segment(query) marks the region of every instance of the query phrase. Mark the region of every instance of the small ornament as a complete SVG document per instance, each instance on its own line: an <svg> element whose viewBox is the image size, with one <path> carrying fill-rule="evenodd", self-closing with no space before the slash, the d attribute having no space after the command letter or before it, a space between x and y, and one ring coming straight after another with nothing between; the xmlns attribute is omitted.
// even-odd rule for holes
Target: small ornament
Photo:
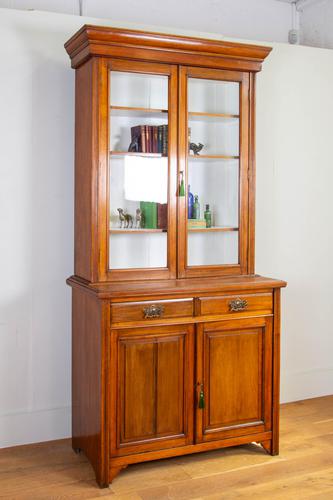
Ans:
<svg viewBox="0 0 333 500"><path fill-rule="evenodd" d="M138 229L142 228L142 213L140 209L138 209L140 208L136 209L136 218L135 216L136 224L136 228Z"/></svg>
<svg viewBox="0 0 333 500"><path fill-rule="evenodd" d="M196 144L192 142L191 142L189 147L190 151L192 150L194 154L195 155L199 155L199 153L202 149L204 146L204 145L200 143Z"/></svg>
<svg viewBox="0 0 333 500"><path fill-rule="evenodd" d="M133 217L129 214L125 212L124 211L122 208L118 208L119 218L120 224L120 228L123 228L128 229L130 226L132 229L133 225Z"/></svg>
<svg viewBox="0 0 333 500"><path fill-rule="evenodd" d="M128 148L128 152L139 152L139 136L135 136L137 137L134 137L130 144Z"/></svg>

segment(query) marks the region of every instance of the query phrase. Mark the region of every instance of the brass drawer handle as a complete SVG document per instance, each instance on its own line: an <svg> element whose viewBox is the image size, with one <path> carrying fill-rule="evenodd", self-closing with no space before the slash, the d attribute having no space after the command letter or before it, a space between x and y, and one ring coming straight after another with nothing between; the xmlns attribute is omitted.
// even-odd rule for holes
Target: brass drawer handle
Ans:
<svg viewBox="0 0 333 500"><path fill-rule="evenodd" d="M236 299L229 302L229 310L232 311L242 311L246 309L248 305L247 301L245 299L237 298Z"/></svg>
<svg viewBox="0 0 333 500"><path fill-rule="evenodd" d="M161 318L164 312L164 307L160 305L153 304L143 308L144 317L145 319L154 318Z"/></svg>

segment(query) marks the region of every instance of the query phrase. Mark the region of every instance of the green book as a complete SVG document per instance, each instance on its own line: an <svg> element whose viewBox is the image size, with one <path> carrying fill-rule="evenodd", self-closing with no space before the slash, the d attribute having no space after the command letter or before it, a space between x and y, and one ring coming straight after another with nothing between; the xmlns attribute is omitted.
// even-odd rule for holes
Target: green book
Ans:
<svg viewBox="0 0 333 500"><path fill-rule="evenodd" d="M140 204L140 209L142 214L143 220L143 227L149 229L156 229L157 227L157 203L153 202L149 202L141 201Z"/></svg>

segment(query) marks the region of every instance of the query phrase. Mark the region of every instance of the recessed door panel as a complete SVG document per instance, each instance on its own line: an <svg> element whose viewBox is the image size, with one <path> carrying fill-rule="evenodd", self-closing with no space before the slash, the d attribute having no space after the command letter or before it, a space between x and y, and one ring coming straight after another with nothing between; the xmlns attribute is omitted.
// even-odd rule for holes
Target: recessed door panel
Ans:
<svg viewBox="0 0 333 500"><path fill-rule="evenodd" d="M158 327L111 332L115 338L113 344L117 352L118 367L117 374L117 398L116 407L117 435L111 436L113 454L117 455L182 445L191 441L193 434L193 345L194 339L192 326Z"/></svg>
<svg viewBox="0 0 333 500"><path fill-rule="evenodd" d="M206 324L199 326L198 339L198 371L197 376L204 399L204 408L197 408L198 426L198 440L206 441L213 439L219 439L270 430L271 422L272 340L271 318L240 320Z"/></svg>

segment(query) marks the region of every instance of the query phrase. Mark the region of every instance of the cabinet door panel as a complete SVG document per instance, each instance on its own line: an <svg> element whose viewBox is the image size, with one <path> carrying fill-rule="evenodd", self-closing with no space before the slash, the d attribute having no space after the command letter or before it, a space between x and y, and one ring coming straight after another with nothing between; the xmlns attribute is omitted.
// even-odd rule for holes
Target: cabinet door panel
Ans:
<svg viewBox="0 0 333 500"><path fill-rule="evenodd" d="M193 326L172 326L170 327L159 327L113 331L113 349L117 351L118 366L116 378L112 383L117 385L117 390L113 389L113 394L117 394L117 400L114 406L116 412L117 430L116 434L111 430L111 447L113 456L183 445L193 441Z"/></svg>
<svg viewBox="0 0 333 500"><path fill-rule="evenodd" d="M121 412L122 416L121 437L121 443L154 435L154 409L152 403L154 400L156 391L154 374L155 370L155 347L153 343L145 343L135 342L120 345L120 351L121 359L120 363L121 371L120 376Z"/></svg>
<svg viewBox="0 0 333 500"><path fill-rule="evenodd" d="M199 342L198 383L203 385L205 404L205 409L197 409L198 417L198 440L204 441L270 430L271 422L272 337L271 319L238 320L207 324L199 327Z"/></svg>
<svg viewBox="0 0 333 500"><path fill-rule="evenodd" d="M260 329L251 331L220 334L208 334L206 354L206 379L209 384L209 403L210 413L207 427L226 426L245 421L259 421L261 417L261 400L259 396L261 391L261 367L262 341ZM224 405L214 404L218 401L223 401Z"/></svg>
<svg viewBox="0 0 333 500"><path fill-rule="evenodd" d="M158 361L157 365L156 412L156 430L157 434L182 434L184 426L183 418L184 412L183 398L184 392L184 338L174 337L165 340L156 344L156 352Z"/></svg>

